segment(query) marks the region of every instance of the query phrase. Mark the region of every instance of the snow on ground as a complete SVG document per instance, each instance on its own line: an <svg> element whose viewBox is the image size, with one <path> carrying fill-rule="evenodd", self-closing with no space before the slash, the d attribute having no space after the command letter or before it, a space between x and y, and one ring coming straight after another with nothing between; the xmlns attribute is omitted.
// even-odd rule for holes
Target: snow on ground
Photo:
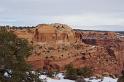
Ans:
<svg viewBox="0 0 124 82"><path fill-rule="evenodd" d="M75 81L64 79L57 80L53 79L48 79L47 82L75 82Z"/></svg>
<svg viewBox="0 0 124 82"><path fill-rule="evenodd" d="M108 77L104 77L104 78L103 82L117 82L117 79L115 79Z"/></svg>
<svg viewBox="0 0 124 82"><path fill-rule="evenodd" d="M89 80L89 78L84 79L87 81L94 82L117 82L117 79L115 79L108 77L104 77L102 81L100 80L102 79L95 79Z"/></svg>
<svg viewBox="0 0 124 82"><path fill-rule="evenodd" d="M64 78L64 77L62 73L60 73L57 75L55 76L61 78L59 79L53 79L48 77L44 75L42 75L38 78L45 80L44 79L48 82L76 82L71 80L65 79ZM86 81L93 82L117 82L117 79L115 79L108 77L104 77L102 81L100 80L102 79L95 79L95 78L91 80L89 78L85 78Z"/></svg>
<svg viewBox="0 0 124 82"><path fill-rule="evenodd" d="M46 80L48 82L76 82L71 80L65 79L64 78L64 77L62 73L60 73L55 76L61 79L54 79L50 78L45 75L40 75L40 77L39 78L43 80Z"/></svg>

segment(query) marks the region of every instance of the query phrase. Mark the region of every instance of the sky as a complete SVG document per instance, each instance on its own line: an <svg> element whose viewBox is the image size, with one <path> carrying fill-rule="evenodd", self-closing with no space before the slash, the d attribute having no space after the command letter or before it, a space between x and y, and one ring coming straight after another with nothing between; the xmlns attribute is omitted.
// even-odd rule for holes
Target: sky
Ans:
<svg viewBox="0 0 124 82"><path fill-rule="evenodd" d="M31 26L44 23L62 23L67 24L77 29L98 30L113 30L118 31L116 30L124 31L124 0L0 0L0 25L7 25L26 26Z"/></svg>

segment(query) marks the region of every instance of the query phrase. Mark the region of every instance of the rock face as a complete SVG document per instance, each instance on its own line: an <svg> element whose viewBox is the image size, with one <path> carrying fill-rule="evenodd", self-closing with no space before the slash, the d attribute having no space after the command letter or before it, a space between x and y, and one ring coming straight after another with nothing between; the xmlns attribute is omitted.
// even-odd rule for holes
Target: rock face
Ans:
<svg viewBox="0 0 124 82"><path fill-rule="evenodd" d="M74 38L74 36L71 28L67 28L56 26L49 25L43 24L39 25L38 25L35 31L34 37L34 41L38 42L42 43L40 42L44 43L48 43L53 42L53 43L58 42L56 43L63 42L71 42Z"/></svg>
<svg viewBox="0 0 124 82"><path fill-rule="evenodd" d="M72 63L77 68L87 66L92 67L94 71L94 74L101 74L105 72L107 72L113 74L118 74L124 67L123 68L124 64L124 38L119 36L117 33L113 32L102 32L82 31L77 31L70 28L69 26L61 24L40 24L35 28L27 30L25 29L20 30L18 29L13 31L18 37L25 38L28 40L33 47L33 51L32 54L27 60L28 63L32 64L34 69L44 69L53 70L55 69L60 70L64 70L65 65Z"/></svg>

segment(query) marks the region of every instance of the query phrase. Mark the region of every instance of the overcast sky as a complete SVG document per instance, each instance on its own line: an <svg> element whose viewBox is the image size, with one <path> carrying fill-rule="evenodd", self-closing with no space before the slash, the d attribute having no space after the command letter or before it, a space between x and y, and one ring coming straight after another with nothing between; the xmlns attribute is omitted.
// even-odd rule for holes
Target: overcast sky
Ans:
<svg viewBox="0 0 124 82"><path fill-rule="evenodd" d="M36 25L42 23L64 23L69 25L76 26L75 28L88 29L93 29L95 28L97 31L97 29L104 30L124 30L124 0L0 0L0 25ZM99 25L109 25L109 27L99 27ZM97 27L92 27L88 28L83 26L97 26ZM115 24L115 28L114 26Z"/></svg>

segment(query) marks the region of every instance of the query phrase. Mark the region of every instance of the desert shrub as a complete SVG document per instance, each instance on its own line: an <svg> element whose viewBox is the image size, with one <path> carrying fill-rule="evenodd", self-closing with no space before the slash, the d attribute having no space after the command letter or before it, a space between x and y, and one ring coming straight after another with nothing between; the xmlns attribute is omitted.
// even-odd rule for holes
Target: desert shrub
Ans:
<svg viewBox="0 0 124 82"><path fill-rule="evenodd" d="M74 68L72 64L70 64L65 67L66 71L65 76L66 79L76 80L78 77L79 76L88 77L92 76L92 69L88 67L78 68L80 69Z"/></svg>
<svg viewBox="0 0 124 82"><path fill-rule="evenodd" d="M77 75L85 77L89 77L92 76L92 68L86 67L82 67L84 68L77 69Z"/></svg>
<svg viewBox="0 0 124 82"><path fill-rule="evenodd" d="M119 77L120 78L116 81L119 82L124 82L124 76L123 76Z"/></svg>
<svg viewBox="0 0 124 82"><path fill-rule="evenodd" d="M124 70L122 70L122 77L121 75L117 81L118 82L124 82Z"/></svg>
<svg viewBox="0 0 124 82"><path fill-rule="evenodd" d="M75 82L86 82L83 77L78 77L78 80L77 78Z"/></svg>
<svg viewBox="0 0 124 82"><path fill-rule="evenodd" d="M66 69L65 78L66 79L76 80L77 78L77 71L73 66L73 64L68 64L70 65L66 65L65 68Z"/></svg>
<svg viewBox="0 0 124 82"><path fill-rule="evenodd" d="M58 70L53 70L48 73L47 74L48 77L54 77L59 73L61 72Z"/></svg>

